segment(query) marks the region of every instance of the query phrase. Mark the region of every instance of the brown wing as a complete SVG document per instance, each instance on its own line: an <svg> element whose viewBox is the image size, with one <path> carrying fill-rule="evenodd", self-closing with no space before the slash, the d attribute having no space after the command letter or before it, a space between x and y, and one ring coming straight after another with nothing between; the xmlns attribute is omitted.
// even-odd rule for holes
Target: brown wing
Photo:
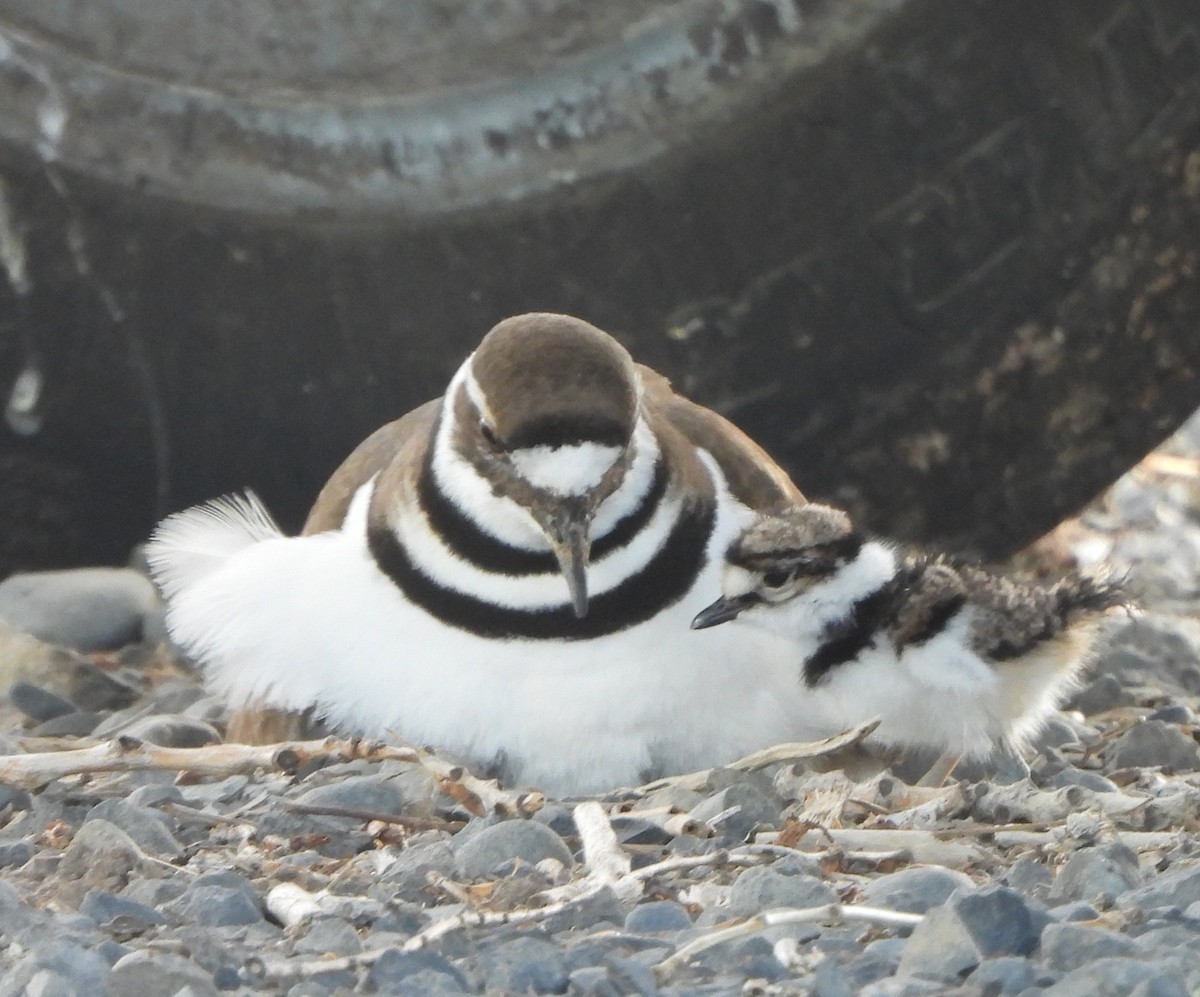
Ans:
<svg viewBox="0 0 1200 997"><path fill-rule="evenodd" d="M335 471L319 494L309 514L302 533L309 535L340 527L354 493L375 474L387 468L405 445L417 435L428 438L435 423L441 399L434 399L375 431L360 444Z"/></svg>
<svg viewBox="0 0 1200 997"><path fill-rule="evenodd" d="M806 501L802 493L762 447L722 416L677 394L672 388L668 379L650 368L638 365L647 400L661 411L668 422L696 446L709 452L721 468L735 497L752 509L766 511Z"/></svg>

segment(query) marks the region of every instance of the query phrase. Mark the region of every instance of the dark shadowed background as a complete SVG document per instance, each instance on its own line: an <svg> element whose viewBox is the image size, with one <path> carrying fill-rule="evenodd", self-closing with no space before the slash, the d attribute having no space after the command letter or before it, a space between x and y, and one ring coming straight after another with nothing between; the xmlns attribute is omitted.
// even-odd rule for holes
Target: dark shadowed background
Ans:
<svg viewBox="0 0 1200 997"><path fill-rule="evenodd" d="M250 484L294 527L326 476L368 431L441 391L456 366L494 321L523 310L565 310L604 327L694 398L726 412L782 460L808 494L849 505L877 529L1000 556L1052 526L1131 464L1199 405L1200 37L1193 1L778 0L572 3L567 0L419 0L331 5L317 0L0 0L0 450L0 576L13 569L122 559L163 513Z"/></svg>

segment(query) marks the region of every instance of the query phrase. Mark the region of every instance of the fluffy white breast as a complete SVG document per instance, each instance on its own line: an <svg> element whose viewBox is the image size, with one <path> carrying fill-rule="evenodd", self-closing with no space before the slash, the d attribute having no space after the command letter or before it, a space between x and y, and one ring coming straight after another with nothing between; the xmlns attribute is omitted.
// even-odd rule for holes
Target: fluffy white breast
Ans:
<svg viewBox="0 0 1200 997"><path fill-rule="evenodd" d="M445 625L410 604L374 563L364 542L370 484L357 495L342 529L304 538L263 537L222 556L212 570L191 577L179 587L170 605L169 625L175 638L203 661L208 682L234 705L258 701L289 710L317 705L340 728L376 735L392 730L410 742L435 744L474 763L487 764L503 751L519 782L559 793L588 792L636 782L650 772L679 771L719 764L778 741L813 736L826 727L811 714L790 643L730 626L691 632L688 622L718 591L722 553L749 521L750 512L732 500L712 460L705 459L718 485L720 502L707 563L689 594L649 622L601 638L579 642L487 640ZM220 547L219 529L207 538Z"/></svg>

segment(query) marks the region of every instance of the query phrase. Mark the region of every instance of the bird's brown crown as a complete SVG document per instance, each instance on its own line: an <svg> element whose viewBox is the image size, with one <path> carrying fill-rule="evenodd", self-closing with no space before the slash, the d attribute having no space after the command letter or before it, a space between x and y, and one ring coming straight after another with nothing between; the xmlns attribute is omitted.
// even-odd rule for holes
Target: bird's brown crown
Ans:
<svg viewBox="0 0 1200 997"><path fill-rule="evenodd" d="M773 566L804 561L819 552L828 557L844 560L852 559L861 545L861 540L847 514L841 510L813 503L807 503L777 514L758 518L735 543L727 556L730 562L753 571L768 569Z"/></svg>
<svg viewBox="0 0 1200 997"><path fill-rule="evenodd" d="M594 442L623 446L630 440L638 412L637 372L629 353L607 333L577 318L548 313L531 313L503 320L486 335L474 356L470 368L487 402L492 420L490 430L508 450L531 446Z"/></svg>

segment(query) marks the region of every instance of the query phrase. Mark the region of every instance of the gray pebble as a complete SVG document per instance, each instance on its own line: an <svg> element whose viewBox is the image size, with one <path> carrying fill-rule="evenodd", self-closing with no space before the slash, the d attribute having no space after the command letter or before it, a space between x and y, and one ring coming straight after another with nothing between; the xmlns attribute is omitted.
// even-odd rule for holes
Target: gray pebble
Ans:
<svg viewBox="0 0 1200 997"><path fill-rule="evenodd" d="M36 725L30 733L36 737L83 737L91 734L104 717L104 714L96 712L75 711Z"/></svg>
<svg viewBox="0 0 1200 997"><path fill-rule="evenodd" d="M0 618L14 628L50 643L87 651L113 650L142 639L144 618L159 605L157 592L148 578L137 571L125 568L78 568L66 570L14 574L0 583Z"/></svg>
<svg viewBox="0 0 1200 997"><path fill-rule="evenodd" d="M166 924L166 918L157 910L128 898L97 890L91 890L85 896L80 906L80 911L102 926L118 920L124 933L135 934L151 926Z"/></svg>
<svg viewBox="0 0 1200 997"><path fill-rule="evenodd" d="M362 948L361 940L356 930L344 918L328 916L319 916L312 919L304 936L295 942L295 951L322 955L347 956L360 952Z"/></svg>
<svg viewBox="0 0 1200 997"><path fill-rule="evenodd" d="M99 802L88 814L86 821L99 820L108 821L125 831L143 852L160 858L175 859L182 857L184 848L172 833L170 821L159 811L135 805L123 799L115 798Z"/></svg>
<svg viewBox="0 0 1200 997"><path fill-rule="evenodd" d="M180 898L169 904L167 909L176 916L188 922L217 927L252 924L262 920L262 913L242 890L220 886L203 885L189 887Z"/></svg>
<svg viewBox="0 0 1200 997"><path fill-rule="evenodd" d="M403 808L404 801L394 780L376 775L348 777L310 789L295 799L300 804L370 812L391 815L399 814Z"/></svg>
<svg viewBox="0 0 1200 997"><path fill-rule="evenodd" d="M982 961L970 975L967 982L981 993L994 997L1005 997L1019 994L1026 990L1035 986L1036 974L1033 967L1028 960L1015 956L1003 956Z"/></svg>
<svg viewBox="0 0 1200 997"><path fill-rule="evenodd" d="M20 867L32 859L35 852L33 845L24 840L0 842L0 869Z"/></svg>
<svg viewBox="0 0 1200 997"><path fill-rule="evenodd" d="M513 860L518 859L530 866L549 858L557 860L569 869L573 863L572 855L564 841L547 826L533 821L507 820L485 828L456 850L456 858L460 876L470 879L483 878L512 867Z"/></svg>
<svg viewBox="0 0 1200 997"><path fill-rule="evenodd" d="M738 842L744 841L753 830L760 827L776 827L780 822L781 801L769 795L751 783L741 783L726 788L706 798L691 811L693 817L702 822L707 822L732 808L739 808L713 827L719 836L730 838Z"/></svg>
<svg viewBox="0 0 1200 997"><path fill-rule="evenodd" d="M629 932L650 934L681 931L692 927L692 919L685 907L677 902L668 900L646 902L634 908L625 919L624 927Z"/></svg>
<svg viewBox="0 0 1200 997"><path fill-rule="evenodd" d="M1180 868L1174 868L1153 877L1145 886L1127 893L1118 899L1122 907L1134 907L1143 911L1161 907L1174 907L1185 908L1200 901L1200 865Z"/></svg>
<svg viewBox="0 0 1200 997"><path fill-rule="evenodd" d="M129 792L125 798L127 802L135 806L148 808L161 806L165 803L183 803L183 797L178 788L168 783L157 783L137 787Z"/></svg>
<svg viewBox="0 0 1200 997"><path fill-rule="evenodd" d="M11 704L28 719L37 723L45 722L76 711L76 707L72 702L61 696L28 682L17 682L8 689L7 696Z"/></svg>
<svg viewBox="0 0 1200 997"><path fill-rule="evenodd" d="M476 963L480 977L487 981L487 986L502 992L546 994L564 992L568 983L567 966L562 952L550 942L536 937L520 937L511 941L490 947L479 954Z"/></svg>
<svg viewBox="0 0 1200 997"><path fill-rule="evenodd" d="M733 884L729 898L729 912L735 916L749 916L768 909L780 907L801 908L820 906L837 902L838 896L829 885L815 877L803 875L784 875L767 866L758 866L743 870Z"/></svg>
<svg viewBox="0 0 1200 997"><path fill-rule="evenodd" d="M169 715L181 714L191 706L205 697L204 688L191 682L180 680L176 680L163 683L152 691L157 713Z"/></svg>
<svg viewBox="0 0 1200 997"><path fill-rule="evenodd" d="M1160 766L1177 771L1194 771L1200 767L1200 745L1177 727L1157 720L1148 720L1133 727L1114 742L1108 753L1108 763L1113 769Z"/></svg>
<svg viewBox="0 0 1200 997"><path fill-rule="evenodd" d="M181 878L174 879L135 879L119 895L154 909L167 904L181 896L189 884Z"/></svg>
<svg viewBox="0 0 1200 997"><path fill-rule="evenodd" d="M931 866L906 869L880 876L865 884L862 891L863 903L909 913L923 913L942 904L957 890L970 891L976 887L972 879L964 873L939 867Z"/></svg>
<svg viewBox="0 0 1200 997"><path fill-rule="evenodd" d="M1078 710L1086 716L1096 715L1121 706L1130 705L1133 701L1130 693L1118 678L1111 674L1100 674L1075 695L1070 702L1070 708Z"/></svg>
<svg viewBox="0 0 1200 997"><path fill-rule="evenodd" d="M660 825L635 815L619 815L611 818L611 825L621 845L662 845L670 841L674 836L668 832Z"/></svg>
<svg viewBox="0 0 1200 997"><path fill-rule="evenodd" d="M618 897L611 887L606 886L581 901L573 904L562 911L549 917L544 923L546 930L554 934L565 931L591 929L605 921L615 925L621 925L626 915Z"/></svg>
<svg viewBox="0 0 1200 997"><path fill-rule="evenodd" d="M534 814L532 819L540 823L546 824L561 837L566 838L574 836L578 833L571 810L565 806L551 802L545 805Z"/></svg>
<svg viewBox="0 0 1200 997"><path fill-rule="evenodd" d="M1136 942L1115 932L1074 923L1051 923L1046 926L1041 936L1041 958L1050 968L1062 972L1068 972L1095 960L1109 957L1132 958L1142 954L1142 949Z"/></svg>
<svg viewBox="0 0 1200 997"><path fill-rule="evenodd" d="M24 997L76 997L80 993L67 977L49 970L38 970L24 987Z"/></svg>
<svg viewBox="0 0 1200 997"><path fill-rule="evenodd" d="M106 819L88 820L81 826L64 852L56 873L64 885L64 893L76 893L81 898L89 887L115 893L127 884L134 873L143 871L147 864L138 846L126 832Z"/></svg>
<svg viewBox="0 0 1200 997"><path fill-rule="evenodd" d="M331 997L332 992L328 988L321 984L311 980L307 980L296 984L287 990L286 997Z"/></svg>
<svg viewBox="0 0 1200 997"><path fill-rule="evenodd" d="M1141 884L1144 878L1139 868L1137 855L1125 845L1112 842L1082 849L1072 854L1059 870L1048 894L1049 901L1094 900L1099 897L1114 898Z"/></svg>
<svg viewBox="0 0 1200 997"><path fill-rule="evenodd" d="M1044 788L1054 789L1072 786L1079 786L1097 792L1120 792L1120 788L1115 783L1096 772L1069 766L1062 769L1045 781Z"/></svg>
<svg viewBox="0 0 1200 997"><path fill-rule="evenodd" d="M915 976L938 980L957 980L987 958L1005 955L1028 955L1037 945L1046 916L1033 912L1019 893L1005 887L990 886L978 891L954 895L942 906L935 908L915 927L901 956L898 972L900 976Z"/></svg>
<svg viewBox="0 0 1200 997"><path fill-rule="evenodd" d="M48 971L62 978L80 994L97 994L105 992L110 970L108 963L97 953L72 941L52 937L39 941L23 962L23 967L14 969L13 975L27 974L30 979L39 971Z"/></svg>
<svg viewBox="0 0 1200 997"><path fill-rule="evenodd" d="M418 974L441 976L453 986L461 990L468 989L468 982L463 972L438 953L428 950L419 950L415 952L403 952L398 949L389 949L371 967L364 981L364 989L368 992L376 992L388 994L409 993L412 978Z"/></svg>
<svg viewBox="0 0 1200 997"><path fill-rule="evenodd" d="M109 980L109 992L113 994L126 994L141 997L173 997L185 987L191 987L196 997L217 997L218 993L210 974L192 962L172 953L135 951L120 959L112 968Z"/></svg>
<svg viewBox="0 0 1200 997"><path fill-rule="evenodd" d="M154 715L140 718L122 728L118 733L122 736L136 738L141 741L160 746L178 748L192 748L221 743L221 735L212 725L204 721L181 715Z"/></svg>
<svg viewBox="0 0 1200 997"><path fill-rule="evenodd" d="M1138 987L1151 985L1140 992L1144 997L1187 997L1187 991L1177 974L1162 968L1158 963L1125 958L1105 958L1091 962L1072 971L1040 993L1042 997L1130 997Z"/></svg>
<svg viewBox="0 0 1200 997"><path fill-rule="evenodd" d="M1059 922L1084 922L1094 920L1099 916L1099 912L1092 904L1082 901L1073 902L1050 908L1048 912L1052 919Z"/></svg>
<svg viewBox="0 0 1200 997"><path fill-rule="evenodd" d="M456 857L449 844L443 841L416 843L400 851L383 875L381 881L394 890L396 896L408 902L430 904L442 898L429 885L428 876L431 872L449 877L455 874L457 867Z"/></svg>
<svg viewBox="0 0 1200 997"><path fill-rule="evenodd" d="M588 966L572 971L569 975L568 993L576 997L623 997L614 983L610 981L607 968L600 966Z"/></svg>

